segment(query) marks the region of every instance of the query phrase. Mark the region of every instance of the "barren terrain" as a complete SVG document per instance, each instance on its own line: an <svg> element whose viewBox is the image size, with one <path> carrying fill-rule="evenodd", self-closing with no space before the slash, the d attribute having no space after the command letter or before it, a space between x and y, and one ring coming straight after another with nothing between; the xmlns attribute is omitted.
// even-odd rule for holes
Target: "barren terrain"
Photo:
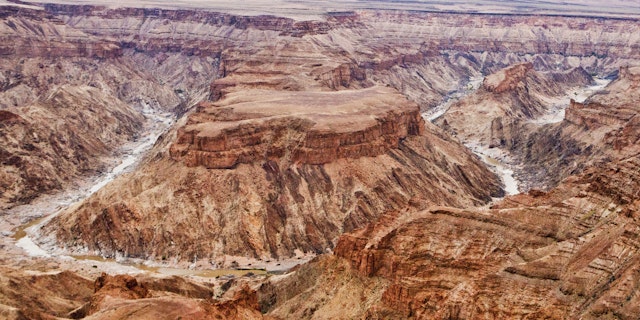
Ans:
<svg viewBox="0 0 640 320"><path fill-rule="evenodd" d="M543 1L278 1L244 3L176 1L103 2L97 1L0 1L0 296L0 317L11 319L159 319L257 319L414 318L418 319L533 318L632 319L638 314L638 256L640 52L640 4L636 1L566 1L560 4Z"/></svg>

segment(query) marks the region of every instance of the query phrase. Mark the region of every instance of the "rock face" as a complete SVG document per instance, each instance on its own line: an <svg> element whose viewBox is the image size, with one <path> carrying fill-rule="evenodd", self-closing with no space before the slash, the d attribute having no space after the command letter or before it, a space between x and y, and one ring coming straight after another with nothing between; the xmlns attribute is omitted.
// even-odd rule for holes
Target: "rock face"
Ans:
<svg viewBox="0 0 640 320"><path fill-rule="evenodd" d="M104 59L109 58L116 58L122 55L122 48L113 42L98 38L82 31L69 26L59 19L52 16L43 10L33 9L3 5L0 9L0 17L4 22L0 27L0 56L43 57L51 56L52 52L63 57L87 57Z"/></svg>
<svg viewBox="0 0 640 320"><path fill-rule="evenodd" d="M170 153L172 158L183 162L188 166L203 166L211 169L232 168L241 163L275 161L286 161L297 164L323 164L346 158L374 157L398 148L400 141L410 136L418 136L424 133L424 122L416 105L404 102L404 98L393 90L380 88L373 88L363 90L316 93L243 91L241 95L234 95L214 104L201 104L197 112L188 119L187 125L179 129L176 142L171 146Z"/></svg>
<svg viewBox="0 0 640 320"><path fill-rule="evenodd" d="M507 68L486 77L483 81L483 86L487 91L498 94L508 91L513 91L518 87L522 87L527 74L533 70L533 63L526 63Z"/></svg>
<svg viewBox="0 0 640 320"><path fill-rule="evenodd" d="M132 55L162 75L165 55L180 54L209 59L219 72L206 83L211 101L202 104L161 140L144 166L52 221L40 241L51 244L58 240L72 250L86 249L110 256L120 255L181 261L211 261L219 265L224 255L239 255L265 259L293 256L297 251L318 253L332 247L340 233L364 226L386 212L422 209L434 204L462 207L480 205L501 194L497 180L475 157L437 129L420 124L418 110L426 110L438 103L447 93L475 76L523 61L532 62L509 72L506 83L495 86L507 102L518 101L520 109L499 110L506 116L512 112L525 119L543 111L520 83L544 77L540 92L552 88L549 78L559 81L571 78L559 75L539 76L531 67L568 69L583 66L593 72L609 71L623 61L635 58L636 38L599 37L605 26L595 19L459 14L454 20L448 14L376 12L367 11L330 15L315 23L268 16L248 17L184 10L116 9L102 7L49 5L44 9L72 28L122 45L124 58ZM486 138L499 145L505 138L500 132L509 125L496 121L486 129ZM638 27L626 20L612 20L606 27L613 35ZM398 92L413 100L417 105L399 96ZM153 59L139 59L140 53ZM494 34L487 34L488 25Z"/></svg>
<svg viewBox="0 0 640 320"><path fill-rule="evenodd" d="M481 204L502 193L497 178L485 168L475 156L430 125L426 127L418 117L418 106L385 89L373 88L360 91L310 95L294 104L281 99L283 93L269 93L266 97L274 98L273 103L242 103L243 96L229 95L214 106L202 107L188 118L199 123L184 126L169 151L177 161L167 157L147 163L142 170L118 180L79 207L54 219L47 229L71 247L87 248L107 255L124 254L128 256L184 261L203 260L222 265L224 255L269 259L295 256L296 252L321 253L330 248L342 232L363 226L386 211L421 208L428 204L454 204L460 207ZM199 156L189 157L190 151Z"/></svg>
<svg viewBox="0 0 640 320"><path fill-rule="evenodd" d="M104 274L92 280L67 271L63 272L44 272L32 270L21 270L4 267L0 270L0 300L0 315L4 319L172 319L179 317L187 319L264 319L259 310L256 292L248 287L246 281L238 280L239 286L230 288L223 296L213 299L214 290L221 290L218 286L201 284L177 277L161 278L145 276L115 275Z"/></svg>
<svg viewBox="0 0 640 320"><path fill-rule="evenodd" d="M566 91L572 87L589 85L593 80L582 68L575 69L565 72L536 72L532 63L514 65L487 76L478 90L454 104L449 109L436 123L458 137L466 143L478 144L491 148L495 147L508 149L521 139L528 129L523 127L533 120L553 111L554 106L549 101L556 97L566 95ZM470 122L469 115L473 115Z"/></svg>
<svg viewBox="0 0 640 320"><path fill-rule="evenodd" d="M102 166L99 157L108 155L119 145L132 138L142 128L143 118L134 109L92 87L86 86L74 87L65 85L54 92L47 99L28 106L13 108L9 111L1 110L0 133L0 157L2 165L0 169L0 188L2 192L0 206L5 207L26 202L49 190L56 189L87 172L94 171Z"/></svg>
<svg viewBox="0 0 640 320"><path fill-rule="evenodd" d="M548 124L533 123L550 110L548 101L575 85L589 85L592 73L606 75L640 57L637 20L509 15L375 11L367 10L327 15L317 22L266 16L247 17L194 10L165 10L66 5L41 5L42 10L0 8L5 23L0 25L0 137L2 202L9 207L56 188L100 165L119 145L139 135L146 110L168 110L181 117L176 126L162 136L140 166L35 230L34 239L46 249L148 259L206 268L237 265L248 258L272 261L333 250L292 274L267 280L257 296L249 287L238 287L223 300L211 300L213 289L177 281L144 281L137 277L104 275L90 293L90 282L64 273L45 296L62 297L51 301L32 295L43 287L23 275L0 286L7 298L0 301L0 314L14 317L163 318L262 318L261 310L277 317L313 318L599 318L611 313L627 319L638 315L637 292L638 131L639 69L622 67L619 78L604 91L583 102L570 104L563 122ZM531 165L550 187L587 166L591 167L547 192L534 191L479 209L503 193L498 179L480 160L447 133L491 147L514 150ZM486 75L481 88L442 117L442 129L421 121L419 112L431 109L473 78ZM29 292L14 291L16 282Z"/></svg>
<svg viewBox="0 0 640 320"><path fill-rule="evenodd" d="M625 158L635 154L638 140L636 115L638 111L636 100L640 99L635 90L640 84L637 76L640 72L637 68L621 68L618 79L612 82L603 90L593 95L581 103L572 101L567 108L564 121L543 127L539 130L524 134L525 138L513 144L512 149L514 154L520 154L522 161L531 168L531 172L535 172L534 180L545 181L539 177L550 176L556 183L569 175L578 173L587 168L602 161L610 161ZM546 182L547 186L554 184Z"/></svg>
<svg viewBox="0 0 640 320"><path fill-rule="evenodd" d="M202 298L183 293L177 285L187 285L198 289L192 293L207 293L211 296L211 291L200 286L183 280L171 283L165 280L159 279L144 279L140 282L132 276L111 276L104 274L95 280L95 292L86 306L78 310L76 316L88 319L171 319L175 318L192 319L264 319L259 310L256 292L250 289L246 284L233 290L228 298L214 300L210 297ZM148 287L163 287L164 291L158 290L150 291Z"/></svg>
<svg viewBox="0 0 640 320"><path fill-rule="evenodd" d="M22 7L2 6L0 10L4 22L0 28L0 36L4 40L0 46L10 44L11 48L0 54L0 142L0 209L5 209L29 202L42 194L71 187L80 179L95 175L106 168L111 156L125 143L136 139L150 121L145 121L149 112L156 110L182 112L193 104L192 99L201 100L208 92L208 83L217 73L217 65L214 58L187 57L180 53L152 56L124 49L111 40L94 36L73 28L44 11Z"/></svg>
<svg viewBox="0 0 640 320"><path fill-rule="evenodd" d="M4 319L48 319L56 317L67 318L69 313L85 304L93 291L91 280L68 271L49 273L25 270L19 270L3 267L0 271L0 315Z"/></svg>
<svg viewBox="0 0 640 320"><path fill-rule="evenodd" d="M418 213L390 212L366 227L342 236L334 249L335 256L327 259L333 262L315 261L304 268L302 273L283 281L272 281L262 286L261 300L271 314L281 315L292 306L303 304L305 312L300 318L322 318L322 311L340 309L340 293L348 290L355 297L371 292L374 301L369 300L349 318L517 318L524 317L601 319L614 315L618 318L635 318L640 307L637 302L638 243L639 221L637 216L638 208L639 171L637 122L633 114L637 104L638 68L622 68L618 79L583 103L571 103L565 121L554 126L591 145L593 163L580 174L568 177L558 186L547 192L536 190L508 198L485 209L458 209L437 206ZM346 283L346 278L359 280Z"/></svg>
<svg viewBox="0 0 640 320"><path fill-rule="evenodd" d="M384 318L517 318L521 317L550 318L575 318L596 319L612 313L624 318L633 318L640 307L633 297L637 294L635 273L639 266L636 256L638 252L637 235L640 229L636 215L638 203L634 190L638 190L638 170L640 163L635 157L613 164L592 168L583 175L571 178L549 193L537 191L508 198L487 210L464 210L441 207L435 207L417 214L391 214L364 229L342 236L335 250L339 261L331 263L312 262L303 273L283 282L275 282L261 290L265 301L271 301L271 312L278 315L285 306L306 301L317 304L304 318L315 318L314 310L330 310L339 306L338 296L342 290L351 290L355 298L382 280L387 282L372 292L378 302L367 301L368 308L351 317ZM369 279L341 285L352 269ZM302 288L287 290L290 296L273 294L294 283L304 284ZM314 271L312 279L323 279L330 283L321 284L313 281L299 282ZM317 295L327 291L328 297L321 300L307 300ZM341 261L349 261L351 268L340 267ZM325 286L335 289L323 291Z"/></svg>

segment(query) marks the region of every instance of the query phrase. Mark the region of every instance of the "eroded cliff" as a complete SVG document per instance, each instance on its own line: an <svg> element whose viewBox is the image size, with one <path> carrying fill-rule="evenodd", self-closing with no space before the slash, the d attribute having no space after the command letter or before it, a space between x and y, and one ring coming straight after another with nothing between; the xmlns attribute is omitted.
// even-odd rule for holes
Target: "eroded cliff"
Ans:
<svg viewBox="0 0 640 320"><path fill-rule="evenodd" d="M417 106L408 102L393 90L382 88L331 92L290 92L244 91L240 94L230 95L223 100L212 104L201 104L195 114L191 115L186 125L178 130L176 141L169 150L173 159L184 162L188 166L200 165L211 169L232 168L241 163L275 161L282 165L299 164L323 164L346 158L374 157L398 148L400 142L410 136L418 136L424 133L424 124Z"/></svg>
<svg viewBox="0 0 640 320"><path fill-rule="evenodd" d="M230 263L224 256L245 256L266 260L296 256L300 252L317 254L332 248L335 240L342 233L365 225L386 211L423 208L429 204L448 204L462 207L481 204L502 193L497 177L485 168L477 157L430 125L426 127L419 115L419 107L389 89L372 88L363 90L332 93L298 93L256 92L250 97L231 94L213 105L201 105L178 132L170 148L137 172L117 180L80 206L57 217L46 229L52 238L44 237L41 241L62 241L75 250L86 248L101 254L185 261L199 260L221 266Z"/></svg>
<svg viewBox="0 0 640 320"><path fill-rule="evenodd" d="M54 188L63 174L87 175L64 168L95 168L123 142L137 136L144 113L162 110L184 117L161 138L139 166L32 232L38 243L52 253L95 253L109 257L150 259L156 262L197 268L252 267L296 261L306 254L328 253L284 276L268 279L256 295L251 288L229 281L230 293L212 300L213 289L179 281L101 276L92 293L85 290L89 280L64 273L58 278L60 286L40 297L18 292L3 300L0 313L15 317L122 317L263 318L258 309L280 318L441 318L508 317L595 318L610 314L631 318L637 313L636 290L637 143L640 124L637 119L638 68L621 68L619 79L589 100L568 104L566 120L541 124L551 101L570 88L589 84L594 73L603 76L638 59L637 20L568 17L361 10L328 15L315 22L267 16L243 16L194 10L146 9L46 4L42 10L3 8L0 87L0 127L9 148L3 149L3 197L12 205L42 193L16 178L21 171L56 180L44 186ZM509 198L486 209L477 208L503 194L498 178L474 155L444 131L421 121L419 113L435 106L469 84L471 79L490 75L472 98L474 110L453 110L443 129L477 139L488 146L513 150L539 168L531 179L552 189ZM1 291L19 284L31 292L47 286L56 275L41 275L45 286L29 273L11 278ZM51 136L60 150L32 137ZM591 168L553 188L563 178Z"/></svg>
<svg viewBox="0 0 640 320"><path fill-rule="evenodd" d="M323 318L323 313L314 316L315 311L339 309L340 300L335 298L344 290L350 290L354 296L367 295L369 289L382 282L371 294L377 301L368 301L366 310L361 309L352 317L385 318L509 318L516 317L597 319L611 314L632 319L640 307L634 298L637 294L637 234L640 229L637 218L638 202L634 190L638 190L638 160L633 158L605 166L590 169L583 175L571 178L549 193L537 191L508 198L486 210L463 210L436 206L417 214L394 213L361 230L342 236L335 250L337 261L327 268L324 262L313 262L305 269L311 269L284 281L276 281L262 288L262 300L268 301L272 314L283 316L291 305L308 301L316 305L302 318ZM354 270L360 275L357 285L342 279ZM278 289L286 287L289 294L273 295ZM326 299L307 300L325 291ZM314 273L311 281L303 282L302 277ZM339 267L343 261L349 261L350 267ZM303 288L296 288L293 283L304 283ZM312 281L325 278L326 283ZM326 292L325 287L336 288Z"/></svg>

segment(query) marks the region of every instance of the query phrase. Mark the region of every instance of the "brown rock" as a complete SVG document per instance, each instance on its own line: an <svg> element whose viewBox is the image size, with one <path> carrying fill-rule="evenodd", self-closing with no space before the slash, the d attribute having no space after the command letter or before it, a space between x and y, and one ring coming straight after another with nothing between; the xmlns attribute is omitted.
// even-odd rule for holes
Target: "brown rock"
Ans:
<svg viewBox="0 0 640 320"><path fill-rule="evenodd" d="M4 267L0 269L0 316L4 319L49 319L57 317L66 318L69 313L85 304L91 295L92 291L90 280L68 271L60 272L44 272L25 269L15 269Z"/></svg>
<svg viewBox="0 0 640 320"><path fill-rule="evenodd" d="M507 91L513 91L520 85L524 85L523 81L525 80L527 73L533 70L533 63L526 63L507 68L484 78L483 85L486 90L498 94Z"/></svg>
<svg viewBox="0 0 640 320"><path fill-rule="evenodd" d="M569 178L557 188L546 194L520 195L508 198L488 210L465 210L441 207L435 207L420 213L389 215L372 225L341 237L334 253L341 261L347 261L360 275L369 278L356 285L341 280L350 273L337 263L329 266L314 260L302 275L293 274L285 282L273 283L275 307L270 312L280 315L287 302L280 301L280 289L297 282L304 283L303 288L296 288L286 300L321 310L339 309L340 303L334 299L341 290L351 290L356 297L381 278L389 282L376 302L368 304L367 310L351 316L372 318L403 317L426 318L515 318L528 316L552 318L577 318L596 319L608 314L616 314L623 318L633 318L640 307L635 299L637 279L631 275L638 271L639 261L635 257L640 247L635 240L640 229L635 213L639 203L634 193L638 188L640 162L637 158L589 169L583 176ZM322 302L305 300L318 294L322 287L313 282L299 282L310 274L327 282L322 286L335 287Z"/></svg>
<svg viewBox="0 0 640 320"><path fill-rule="evenodd" d="M238 95L229 96L224 100L212 105L202 104L198 107L198 112L190 117L188 125L178 131L177 142L172 145L170 152L173 159L182 161L189 166L201 165L207 168L232 168L241 163L246 163L284 160L298 164L324 164L343 158L375 157L397 148L400 141L410 136L420 135L424 130L424 124L417 107L409 103L396 104L404 98L394 94L393 90L382 88L372 88L359 91L345 91L330 93L317 93L243 92L242 96L246 95L251 98L242 98Z"/></svg>

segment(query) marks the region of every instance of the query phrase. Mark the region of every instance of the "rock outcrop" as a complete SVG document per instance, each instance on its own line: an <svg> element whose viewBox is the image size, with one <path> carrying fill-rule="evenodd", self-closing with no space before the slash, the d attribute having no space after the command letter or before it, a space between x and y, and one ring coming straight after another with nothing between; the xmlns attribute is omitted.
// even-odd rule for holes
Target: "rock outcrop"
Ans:
<svg viewBox="0 0 640 320"><path fill-rule="evenodd" d="M59 19L36 7L32 8L18 7L3 4L0 8L0 18L5 22L0 25L0 57L14 56L27 57L47 57L53 54L65 57L84 57L106 59L112 59L121 56L123 52L121 47L114 42L99 38L69 26Z"/></svg>
<svg viewBox="0 0 640 320"><path fill-rule="evenodd" d="M419 118L419 107L389 89L372 88L363 90L323 93L253 91L251 96L229 94L211 106L201 106L178 131L177 137L167 152L158 160L148 162L142 170L118 180L80 206L55 218L46 229L71 248L86 249L108 255L123 254L127 256L184 261L194 260L221 265L231 263L224 255L267 259L295 257L296 252L321 253L333 247L335 239L342 233L365 225L386 211L422 208L429 204L448 204L462 207L481 204L502 193L497 177L485 168L477 157ZM57 238L42 237L41 241L52 241Z"/></svg>
<svg viewBox="0 0 640 320"><path fill-rule="evenodd" d="M544 73L535 71L531 62L508 67L486 77L481 87L471 94L452 105L443 116L437 119L436 123L460 139L466 144L478 145L487 148L503 148L508 150L530 131L537 131L536 126L527 126L532 121L554 111L558 107L551 102L557 97L567 95L567 90L573 87L589 85L593 80L582 68L577 68L567 72L548 72Z"/></svg>
<svg viewBox="0 0 640 320"><path fill-rule="evenodd" d="M0 208L6 208L17 204L24 203L48 191L58 189L89 172L94 173L105 165L99 159L109 155L121 144L132 139L142 126L143 117L132 108L95 88L87 86L64 86L55 91L46 99L31 105L0 111L0 161L2 165L0 169Z"/></svg>
<svg viewBox="0 0 640 320"><path fill-rule="evenodd" d="M311 262L300 275L294 274L284 281L274 280L262 286L261 298L271 314L281 315L294 305L304 305L302 318L321 317L321 312L340 308L340 293L348 291L355 297L371 292L374 301L369 300L348 317L381 318L567 318L600 319L614 315L618 318L635 318L640 307L637 300L638 243L639 221L637 216L639 201L638 123L632 114L637 106L637 68L623 68L618 79L583 103L573 103L565 121L556 125L576 139L587 136L593 162L580 174L571 176L547 192L536 190L506 198L486 209L457 209L446 207L433 207L418 213L389 212L374 223L341 237L328 264L322 260ZM359 279L347 283L344 279Z"/></svg>
<svg viewBox="0 0 640 320"><path fill-rule="evenodd" d="M640 72L637 68L621 68L618 78L612 82L603 90L596 93L581 103L571 101L566 110L564 121L556 124L545 126L536 131L531 130L511 146L512 154L518 155L521 161L530 168L529 172L534 174L529 179L536 181L544 181L539 186L548 188L571 174L576 174L589 167L604 161L608 162L626 158L635 154L637 147L638 135L636 130L638 123L637 117L638 107L636 102L640 99L636 89L640 84L637 77Z"/></svg>
<svg viewBox="0 0 640 320"><path fill-rule="evenodd" d="M324 164L345 158L376 157L398 148L400 142L410 136L418 136L424 133L424 122L416 105L404 102L404 98L392 90L383 88L372 88L363 90L316 93L243 91L241 95L228 96L225 100L212 104L201 104L197 112L190 117L186 125L178 130L176 141L169 150L173 159L184 162L188 166L203 166L210 169L232 168L241 163L289 161L283 164Z"/></svg>
<svg viewBox="0 0 640 320"><path fill-rule="evenodd" d="M245 284L233 289L230 297L221 299L211 299L211 296L205 298L186 294L177 285L195 287L199 285L183 280L170 284L164 279L143 279L142 282L131 276L118 275L114 277L104 274L97 278L94 285L95 291L88 304L77 310L75 316L90 319L170 319L174 318L191 319L263 319L263 315L260 312L256 292L252 290ZM211 291L201 287L197 290L205 293L211 294ZM150 291L151 286L157 289L163 288L163 291Z"/></svg>
<svg viewBox="0 0 640 320"><path fill-rule="evenodd" d="M4 319L37 319L68 318L68 314L85 304L93 292L91 280L68 271L57 271L49 272L1 267L0 272L0 316Z"/></svg>
<svg viewBox="0 0 640 320"><path fill-rule="evenodd" d="M315 312L339 307L338 296L344 290L350 290L353 296L366 295L371 288L377 288L372 294L378 302L367 301L368 309L350 317L387 318L516 318L520 317L597 319L613 313L622 318L633 318L639 309L635 274L639 266L637 235L640 229L636 215L638 208L637 193L639 160L633 158L616 163L590 169L583 175L571 178L549 193L537 191L508 198L487 210L464 210L442 207L435 207L417 214L392 213L366 228L341 237L335 250L339 261L331 263L312 262L301 275L294 274L284 282L275 282L263 288L263 300L272 302L270 311L278 315L285 306L308 300L314 308L302 318L313 318ZM278 290L294 283L302 283L302 288L293 288L283 301L278 300ZM367 279L341 285L352 269ZM321 300L314 299L322 291L329 296ZM328 283L321 285L312 279L325 279ZM351 268L340 267L342 261L348 261ZM310 281L302 282L309 274L315 274ZM324 285L335 289L324 291ZM382 287L374 287L382 281Z"/></svg>
<svg viewBox="0 0 640 320"><path fill-rule="evenodd" d="M513 91L517 88L525 85L524 81L528 73L533 70L533 63L526 63L507 68L483 78L483 86L487 91L498 94L508 91Z"/></svg>

